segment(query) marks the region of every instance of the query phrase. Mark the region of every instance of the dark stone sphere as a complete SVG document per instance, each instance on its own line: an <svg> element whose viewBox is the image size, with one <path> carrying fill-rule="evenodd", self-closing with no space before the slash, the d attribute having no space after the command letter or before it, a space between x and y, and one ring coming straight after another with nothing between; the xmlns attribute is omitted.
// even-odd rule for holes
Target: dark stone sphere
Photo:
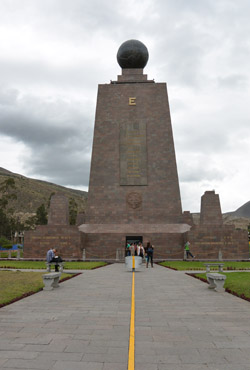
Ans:
<svg viewBox="0 0 250 370"><path fill-rule="evenodd" d="M117 60L121 68L125 69L138 68L143 68L146 66L148 59L149 56L148 51L145 45L141 42L137 40L128 40L122 44L118 50L117 55Z"/></svg>

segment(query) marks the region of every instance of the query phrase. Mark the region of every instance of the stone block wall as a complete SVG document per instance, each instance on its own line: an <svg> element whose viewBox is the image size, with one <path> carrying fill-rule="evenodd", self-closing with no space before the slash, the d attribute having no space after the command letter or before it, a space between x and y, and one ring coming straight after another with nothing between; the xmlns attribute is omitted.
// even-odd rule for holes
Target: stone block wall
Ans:
<svg viewBox="0 0 250 370"><path fill-rule="evenodd" d="M86 255L86 259L104 258L105 259L116 259L116 251L124 249L125 252L126 240L126 236L123 234L96 234L86 234L86 239L84 245ZM166 234L162 233L152 234L146 234L146 233L142 235L144 248L149 240L154 246L154 259L166 259L170 258L177 259L183 259L183 234L177 233L170 233Z"/></svg>
<svg viewBox="0 0 250 370"><path fill-rule="evenodd" d="M83 239L83 234L79 232L78 228L77 226L61 225L40 225L42 226L37 226L36 230L26 231L24 239L24 258L43 258L45 261L47 252L51 247L57 249L60 256L64 259L71 259L75 260L82 259Z"/></svg>
<svg viewBox="0 0 250 370"><path fill-rule="evenodd" d="M190 241L191 245L190 249L193 255L195 255L197 259L215 259L215 260L219 258L219 252L221 251L222 255L222 259L248 259L249 257L248 239L246 230L236 230L234 225L225 225L221 226L209 225L197 225L192 227L190 231L186 233L185 238Z"/></svg>
<svg viewBox="0 0 250 370"><path fill-rule="evenodd" d="M183 221L184 223L189 225L192 226L194 225L194 222L192 214L191 215L190 211L184 211L183 214Z"/></svg>

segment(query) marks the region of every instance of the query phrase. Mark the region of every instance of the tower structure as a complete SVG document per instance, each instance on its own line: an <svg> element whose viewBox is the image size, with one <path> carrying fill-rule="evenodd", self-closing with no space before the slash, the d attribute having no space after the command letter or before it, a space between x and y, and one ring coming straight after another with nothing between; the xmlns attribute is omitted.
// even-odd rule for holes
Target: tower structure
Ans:
<svg viewBox="0 0 250 370"><path fill-rule="evenodd" d="M117 54L117 59L122 69L122 73L116 81L112 81L108 84L99 85L98 91L88 198L86 214L86 223L80 226L80 230L85 234L84 247L86 251L86 258L115 258L117 249L123 249L128 241L136 240L145 243L149 241L155 245L155 255L160 258L175 257L183 257L183 233L189 230L190 226L183 223L183 219L171 121L166 83L157 83L153 80L149 80L143 71L148 59L148 51L144 44L136 40L129 40L121 45Z"/></svg>

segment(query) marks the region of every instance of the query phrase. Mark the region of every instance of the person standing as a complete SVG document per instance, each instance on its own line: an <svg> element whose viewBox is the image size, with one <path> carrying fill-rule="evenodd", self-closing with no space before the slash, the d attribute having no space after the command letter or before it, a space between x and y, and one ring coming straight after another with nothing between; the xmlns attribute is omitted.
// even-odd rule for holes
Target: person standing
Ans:
<svg viewBox="0 0 250 370"><path fill-rule="evenodd" d="M135 255L135 245L133 242L130 246L130 255L133 256Z"/></svg>
<svg viewBox="0 0 250 370"><path fill-rule="evenodd" d="M130 244L131 243L127 243L126 250L126 256L130 256L131 255Z"/></svg>
<svg viewBox="0 0 250 370"><path fill-rule="evenodd" d="M140 256L141 245L140 241L137 246L136 255L139 256Z"/></svg>
<svg viewBox="0 0 250 370"><path fill-rule="evenodd" d="M146 266L148 269L149 260L151 263L151 267L153 267L153 257L154 249L153 245L149 242L148 242L145 249L145 252L147 256L146 261Z"/></svg>
<svg viewBox="0 0 250 370"><path fill-rule="evenodd" d="M143 243L139 243L140 247L139 256L143 258L144 258L144 254L145 254L144 248L142 244Z"/></svg>

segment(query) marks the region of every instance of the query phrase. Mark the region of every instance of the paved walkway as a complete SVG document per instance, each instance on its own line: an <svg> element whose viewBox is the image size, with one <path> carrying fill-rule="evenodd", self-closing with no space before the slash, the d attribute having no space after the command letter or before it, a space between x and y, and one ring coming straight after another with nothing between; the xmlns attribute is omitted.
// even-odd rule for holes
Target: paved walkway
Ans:
<svg viewBox="0 0 250 370"><path fill-rule="evenodd" d="M50 291L43 291L0 309L0 369L83 370L127 370L128 354L132 272L126 271L123 264L115 264L91 271L84 271L82 275L62 283L60 288ZM217 293L208 289L207 285L182 273L155 266L135 273L135 370L241 370L250 369L250 303L226 293Z"/></svg>

